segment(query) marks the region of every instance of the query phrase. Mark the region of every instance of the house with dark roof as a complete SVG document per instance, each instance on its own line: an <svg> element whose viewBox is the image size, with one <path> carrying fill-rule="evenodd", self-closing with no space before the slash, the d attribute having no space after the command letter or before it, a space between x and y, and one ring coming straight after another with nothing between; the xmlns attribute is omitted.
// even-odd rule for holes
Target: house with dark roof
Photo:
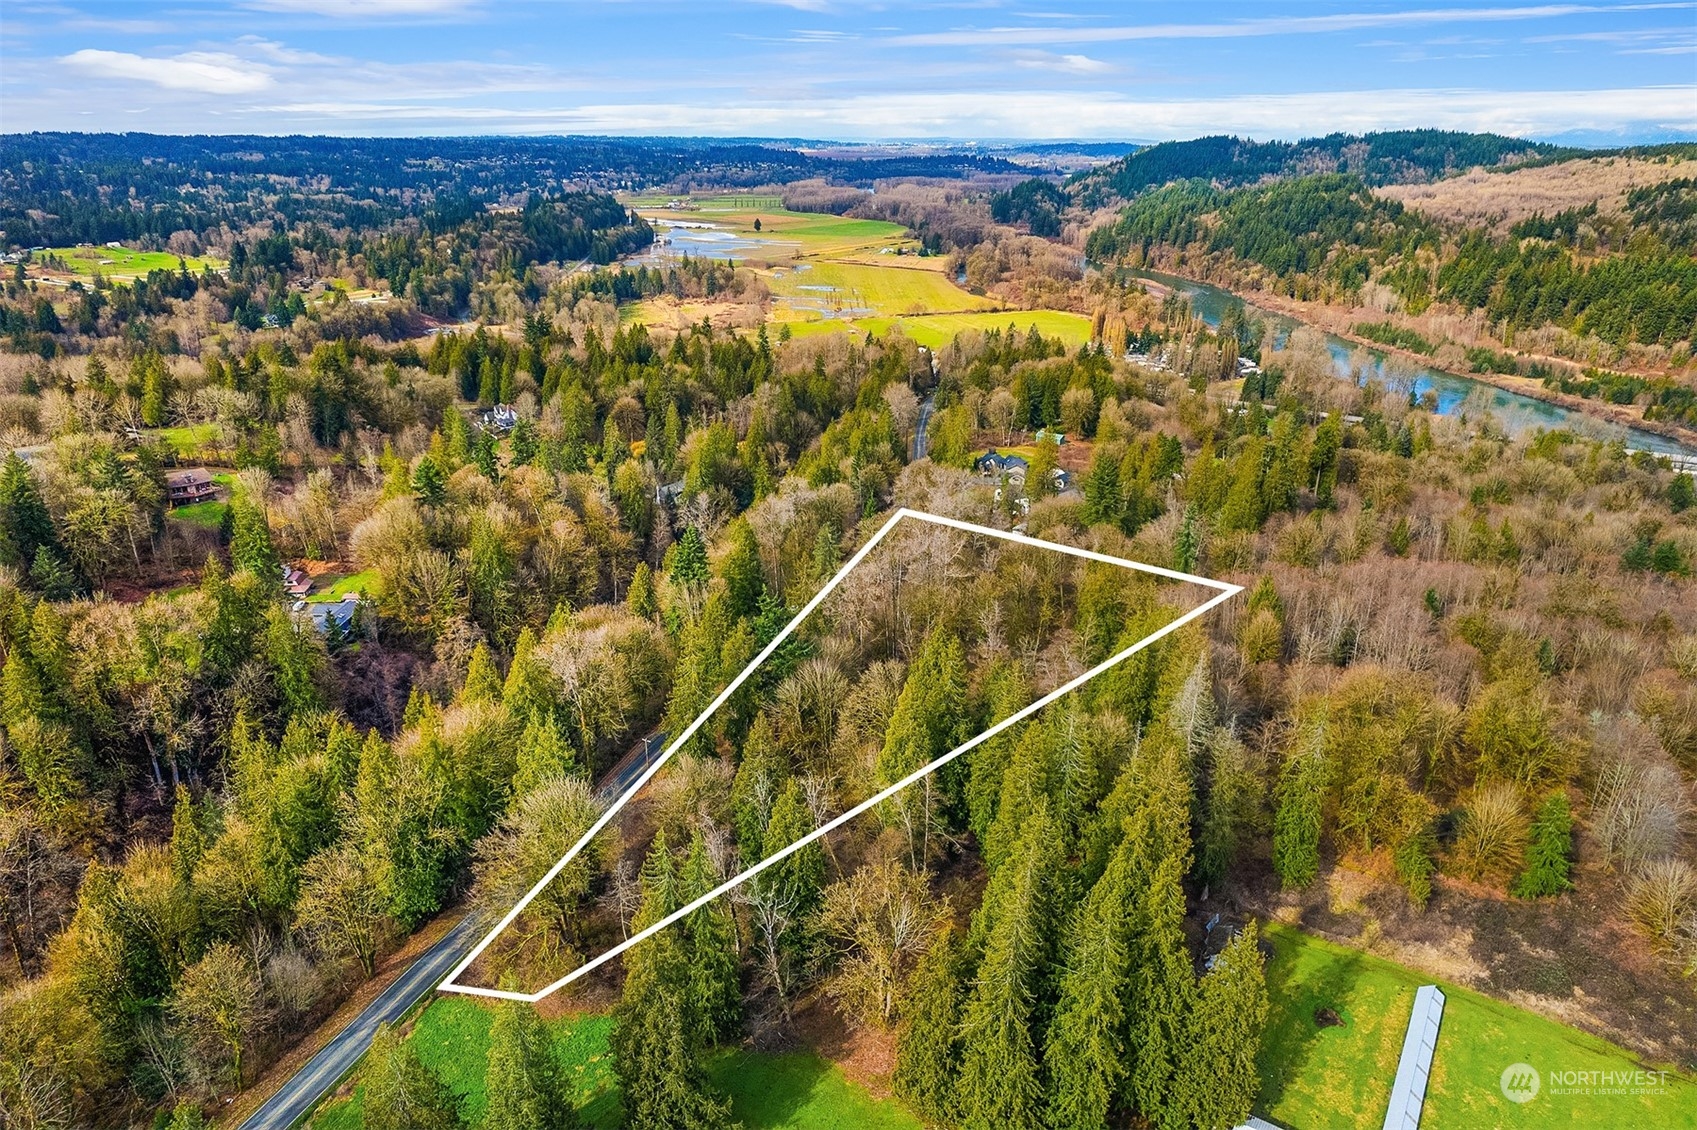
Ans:
<svg viewBox="0 0 1697 1130"><path fill-rule="evenodd" d="M297 601L293 607L295 612L306 614L319 632L329 634L333 625L338 632L346 634L352 629L361 604L361 599L358 594L352 594L335 601L321 601L317 602Z"/></svg>
<svg viewBox="0 0 1697 1130"><path fill-rule="evenodd" d="M1008 474L1023 478L1028 466L1027 461L1021 456L1010 454L1003 454L993 449L978 458L973 468L980 473L993 475Z"/></svg>
<svg viewBox="0 0 1697 1130"><path fill-rule="evenodd" d="M167 472L166 481L169 502L172 507L208 500L217 497L218 488L211 475L206 469L199 467Z"/></svg>

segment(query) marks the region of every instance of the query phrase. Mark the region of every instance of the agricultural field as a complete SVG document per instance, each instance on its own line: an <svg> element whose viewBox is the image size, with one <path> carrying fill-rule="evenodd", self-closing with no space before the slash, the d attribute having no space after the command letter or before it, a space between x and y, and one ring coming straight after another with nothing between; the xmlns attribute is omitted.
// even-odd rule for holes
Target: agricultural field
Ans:
<svg viewBox="0 0 1697 1130"><path fill-rule="evenodd" d="M969 292L946 275L946 258L917 255L918 245L900 224L784 210L776 200L751 196L699 197L691 209L669 209L664 198L636 198L625 201L662 228L670 254L727 256L754 267L773 297L769 310L746 317L725 304L651 299L627 309L626 318L652 326L678 329L711 315L715 325L749 329L763 318L797 336L845 331L881 334L898 324L907 336L929 347L941 347L962 331L1034 326L1074 347L1089 340L1090 322L1081 315L1052 310L1000 312L995 301Z"/></svg>
<svg viewBox="0 0 1697 1130"><path fill-rule="evenodd" d="M198 273L209 267L220 271L228 265L222 260L206 257L180 257L174 253L142 251L123 247L79 246L53 248L37 253L32 264L35 273L46 275L70 275L89 279L97 272L114 279L133 279L145 276L155 270L177 270L185 264L191 272ZM64 269L44 265L44 261L62 261Z"/></svg>
<svg viewBox="0 0 1697 1130"><path fill-rule="evenodd" d="M777 321L810 321L825 317L893 317L990 310L996 305L990 300L971 294L937 272L831 261L813 262L810 268L774 272L766 279L775 301L773 315Z"/></svg>
<svg viewBox="0 0 1697 1130"><path fill-rule="evenodd" d="M1287 1130L1349 1130L1378 1120L1388 1101L1416 988L1432 979L1374 956L1274 924L1265 931L1276 953L1268 967L1270 1013L1262 1052L1259 1112ZM1623 1049L1570 1027L1440 981L1447 999L1422 1120L1422 1130L1483 1130L1487 1128L1613 1126L1697 1127L1697 1081L1669 1074L1662 1095L1553 1094L1547 1082L1538 1096L1522 1104L1507 1101L1500 1087L1503 1070L1523 1062L1547 1077L1548 1071L1629 1071L1644 1067Z"/></svg>
<svg viewBox="0 0 1697 1130"><path fill-rule="evenodd" d="M875 1099L849 1081L837 1068L809 1052L768 1054L729 1049L716 1053L706 1066L714 1085L732 1100L732 1117L747 1130L920 1130L920 1124L895 1102ZM488 1103L483 1081L493 1012L463 996L436 1000L418 1016L410 1038L422 1059L463 1101L462 1111L473 1126L479 1122ZM617 1081L613 1073L609 1044L613 1023L609 1016L592 1014L566 1017L549 1022L555 1037L555 1050L567 1077L575 1081L579 1117L592 1130L617 1130L621 1125ZM352 1086L313 1115L307 1124L313 1130L362 1130L361 1087L356 1078Z"/></svg>
<svg viewBox="0 0 1697 1130"><path fill-rule="evenodd" d="M1005 330L1011 325L1023 334L1034 328L1046 338L1059 338L1071 349L1090 341L1091 320L1083 315L1060 311L1044 310L1028 311L1016 310L996 312L951 313L889 318L861 318L855 324L860 328L881 335L898 326L909 339L931 348L940 348L960 333L971 330L982 331Z"/></svg>

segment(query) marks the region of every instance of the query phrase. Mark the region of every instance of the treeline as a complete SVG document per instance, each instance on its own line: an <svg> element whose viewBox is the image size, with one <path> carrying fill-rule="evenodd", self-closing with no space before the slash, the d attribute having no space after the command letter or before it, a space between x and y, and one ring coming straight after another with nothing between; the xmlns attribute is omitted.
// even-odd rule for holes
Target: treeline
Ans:
<svg viewBox="0 0 1697 1130"><path fill-rule="evenodd" d="M1176 181L1199 179L1224 187L1247 185L1270 177L1303 175L1320 169L1353 174L1372 185L1430 180L1473 167L1571 155L1577 151L1493 134L1429 130L1402 130L1355 135L1339 133L1292 142L1262 142L1222 135L1162 143L1140 149L1122 159L1074 177L1068 188L1089 207L1098 207L1116 197L1128 201L1147 189Z"/></svg>
<svg viewBox="0 0 1697 1130"><path fill-rule="evenodd" d="M890 177L959 177L979 172L1020 173L1024 168L1000 156L976 152L870 157L811 155L790 147L686 138L470 138L436 139L33 133L0 136L0 224L15 247L120 241L163 244L176 231L202 232L222 226L238 231L257 222L318 223L334 228L368 229L422 216L446 202L464 201L472 210L560 192L562 187L610 190L683 181L754 187L816 176L867 186ZM138 207L111 208L107 197L136 201Z"/></svg>

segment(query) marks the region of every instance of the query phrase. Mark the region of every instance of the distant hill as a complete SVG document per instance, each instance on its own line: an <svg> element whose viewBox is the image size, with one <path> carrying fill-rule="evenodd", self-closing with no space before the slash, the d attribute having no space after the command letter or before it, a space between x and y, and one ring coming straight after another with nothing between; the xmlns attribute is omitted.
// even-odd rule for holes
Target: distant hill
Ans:
<svg viewBox="0 0 1697 1130"><path fill-rule="evenodd" d="M1262 142L1222 135L1154 145L1074 178L1071 186L1076 199L1091 207L1128 199L1148 188L1181 180L1204 179L1224 188L1248 184L1267 178L1321 172L1351 172L1373 185L1429 181L1476 166L1558 157L1579 151L1500 135L1431 130L1405 130L1356 135L1340 133L1292 142Z"/></svg>

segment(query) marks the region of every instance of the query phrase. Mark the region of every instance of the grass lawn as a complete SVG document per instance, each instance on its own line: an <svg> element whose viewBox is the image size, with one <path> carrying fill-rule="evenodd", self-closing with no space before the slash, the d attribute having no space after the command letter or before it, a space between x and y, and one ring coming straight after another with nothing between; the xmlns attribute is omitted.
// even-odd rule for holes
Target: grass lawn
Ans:
<svg viewBox="0 0 1697 1130"><path fill-rule="evenodd" d="M1059 338L1071 349L1089 342L1092 321L1083 315L1052 310L952 313L890 318L861 318L857 325L882 336L891 326L900 326L904 334L916 343L939 349L967 330L1006 330L1010 325L1024 334L1034 327L1046 338Z"/></svg>
<svg viewBox="0 0 1697 1130"><path fill-rule="evenodd" d="M1263 1089L1257 1111L1287 1130L1347 1130L1379 1123L1387 1104L1416 988L1433 980L1374 956L1273 924L1266 930L1276 952L1267 972L1272 1006L1262 1059ZM1486 1130L1498 1127L1592 1126L1697 1127L1697 1081L1669 1075L1664 1095L1555 1094L1547 1074L1552 1071L1631 1071L1641 1065L1625 1050L1554 1021L1439 981L1447 1000L1422 1119L1422 1130ZM1534 1066L1544 1079L1543 1091L1524 1105L1507 1101L1499 1087L1503 1069L1520 1062ZM1319 1008L1332 1008L1345 1023L1319 1029L1313 1018Z"/></svg>
<svg viewBox="0 0 1697 1130"><path fill-rule="evenodd" d="M808 1053L769 1055L732 1050L716 1054L708 1068L715 1085L732 1099L733 1115L749 1130L920 1130L920 1124L895 1102L875 1100L847 1080L836 1067ZM475 1127L487 1106L483 1083L492 1011L462 996L437 999L419 1015L411 1037L421 1057L464 1101L464 1112ZM608 1016L590 1015L551 1021L559 1061L576 1084L580 1118L596 1130L616 1130L620 1126L617 1089L608 1045L614 1021ZM307 1124L316 1130L362 1130L361 1095L357 1086L353 1097L323 1106Z"/></svg>
<svg viewBox="0 0 1697 1130"><path fill-rule="evenodd" d="M144 435L161 439L171 446L179 458L193 459L203 446L214 441L219 435L219 427L211 422L198 425L168 427L145 430Z"/></svg>
<svg viewBox="0 0 1697 1130"><path fill-rule="evenodd" d="M178 507L169 511L168 516L174 519L209 529L217 529L221 527L228 505L225 501L209 500Z"/></svg>
<svg viewBox="0 0 1697 1130"><path fill-rule="evenodd" d="M352 594L365 594L374 590L378 577L377 569L368 569L356 573L332 577L328 576L319 578L317 583L323 587L315 587L315 591L307 598L309 602L325 602L337 600Z"/></svg>
<svg viewBox="0 0 1697 1130"><path fill-rule="evenodd" d="M97 270L109 277L133 279L159 269L179 270L179 256L168 252L145 252L127 248L95 247L50 248L45 254L63 259L73 274L90 278ZM219 269L227 265L223 260L201 257L185 257L184 261L191 272L198 273L208 266Z"/></svg>

